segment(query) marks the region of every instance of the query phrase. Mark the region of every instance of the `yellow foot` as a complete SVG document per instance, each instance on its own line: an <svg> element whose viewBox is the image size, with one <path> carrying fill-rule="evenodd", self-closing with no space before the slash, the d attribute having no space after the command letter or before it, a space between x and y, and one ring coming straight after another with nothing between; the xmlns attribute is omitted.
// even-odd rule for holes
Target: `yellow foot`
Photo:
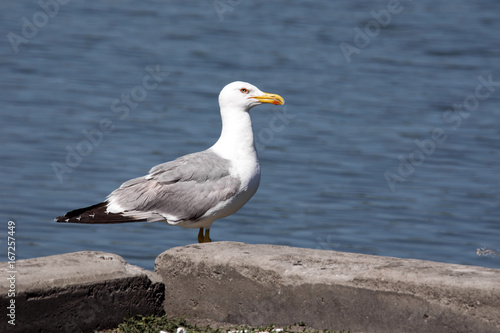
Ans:
<svg viewBox="0 0 500 333"><path fill-rule="evenodd" d="M204 238L204 242L212 242L211 238L209 236L210 229L206 229L205 232Z"/></svg>
<svg viewBox="0 0 500 333"><path fill-rule="evenodd" d="M210 239L209 232L210 229L206 229L205 231L205 235L204 232L203 234L204 228L200 228L199 231L198 238L198 242L200 243L211 242L212 240Z"/></svg>

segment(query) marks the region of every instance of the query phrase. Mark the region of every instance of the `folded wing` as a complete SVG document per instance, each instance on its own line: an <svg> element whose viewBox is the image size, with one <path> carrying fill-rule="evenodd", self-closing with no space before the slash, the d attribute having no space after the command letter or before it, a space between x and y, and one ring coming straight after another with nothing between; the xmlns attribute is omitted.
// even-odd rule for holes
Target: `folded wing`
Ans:
<svg viewBox="0 0 500 333"><path fill-rule="evenodd" d="M201 218L212 208L236 195L240 187L240 180L230 174L231 162L210 151L210 150L183 156L173 161L161 164L152 168L148 175L127 181L109 195L105 202L85 208L72 211L55 220L59 222L86 223L115 223L149 221L167 221L174 224L189 220L195 221Z"/></svg>

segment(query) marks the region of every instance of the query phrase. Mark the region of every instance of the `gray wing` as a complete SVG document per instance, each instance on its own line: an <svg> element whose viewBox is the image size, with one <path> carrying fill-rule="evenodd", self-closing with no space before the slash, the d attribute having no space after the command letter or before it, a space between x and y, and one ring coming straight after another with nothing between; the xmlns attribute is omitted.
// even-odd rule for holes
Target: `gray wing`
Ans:
<svg viewBox="0 0 500 333"><path fill-rule="evenodd" d="M164 163L153 167L147 176L133 179L126 182L108 196L108 201L111 205L114 203L121 207L127 216L147 219L151 221L158 221L166 218L171 222L175 223L187 220L196 220L203 216L209 209L237 194L240 186L240 180L230 175L231 162L208 150L201 152L187 155L170 162Z"/></svg>

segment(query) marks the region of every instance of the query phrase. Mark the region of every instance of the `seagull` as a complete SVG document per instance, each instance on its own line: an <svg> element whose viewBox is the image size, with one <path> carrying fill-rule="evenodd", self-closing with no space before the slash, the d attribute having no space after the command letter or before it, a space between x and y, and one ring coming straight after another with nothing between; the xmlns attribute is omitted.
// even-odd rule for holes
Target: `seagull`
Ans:
<svg viewBox="0 0 500 333"><path fill-rule="evenodd" d="M219 102L222 125L221 135L215 144L206 150L186 155L169 162L154 166L147 175L127 181L107 196L105 201L91 206L74 210L56 218L56 222L95 224L138 222L162 222L187 228L199 228L198 243L211 242L210 231L212 223L216 220L233 214L243 207L257 191L260 181L260 167L257 155L249 110L255 106L265 103L280 105L286 103L280 95L263 92L250 83L236 81L224 86L219 95Z"/></svg>

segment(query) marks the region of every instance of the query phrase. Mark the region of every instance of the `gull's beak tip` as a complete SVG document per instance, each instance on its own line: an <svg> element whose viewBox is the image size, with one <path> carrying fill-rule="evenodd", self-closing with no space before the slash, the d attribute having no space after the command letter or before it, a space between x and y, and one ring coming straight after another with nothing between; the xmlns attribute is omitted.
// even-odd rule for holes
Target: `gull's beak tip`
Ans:
<svg viewBox="0 0 500 333"><path fill-rule="evenodd" d="M253 97L259 101L259 102L264 103L269 103L275 105L284 105L285 103L284 98L277 94L267 93L263 93L263 95L259 96L257 96Z"/></svg>

